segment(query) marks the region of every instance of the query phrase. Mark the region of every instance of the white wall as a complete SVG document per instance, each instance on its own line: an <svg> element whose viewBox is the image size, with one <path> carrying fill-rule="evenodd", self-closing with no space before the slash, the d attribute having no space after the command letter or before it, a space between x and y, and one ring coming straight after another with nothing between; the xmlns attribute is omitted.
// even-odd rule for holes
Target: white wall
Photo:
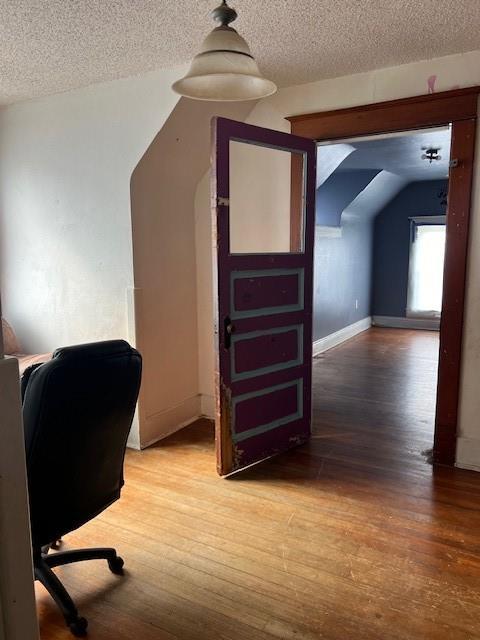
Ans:
<svg viewBox="0 0 480 640"><path fill-rule="evenodd" d="M49 351L59 346L93 340L128 336L127 317L127 289L133 287L133 274L129 185L132 172L139 159L179 99L170 89L171 82L183 71L178 69L151 73L136 77L102 84L4 108L0 112L0 268L4 313L16 330L24 350L31 353Z"/></svg>
<svg viewBox="0 0 480 640"><path fill-rule="evenodd" d="M437 75L436 91L441 91L480 84L480 50L410 64L281 89L277 94L259 103L249 115L247 122L285 131L287 123L283 118L287 116L325 110L342 108L428 93L427 78ZM460 401L458 465L480 469L480 395L478 391L478 377L480 368L480 260L480 131L477 135L476 175L474 185L470 250L468 275L465 330ZM208 188L207 179L205 175L198 184L196 195L196 222L197 272L199 331L199 383L201 391L207 398L213 393L213 343L211 333L211 286L208 279L209 265L209 247L205 241L209 237Z"/></svg>
<svg viewBox="0 0 480 640"><path fill-rule="evenodd" d="M64 345L107 339L124 338L135 344L132 241L130 206L130 177L138 161L178 101L178 96L171 91L170 85L184 70L180 68L161 71L93 86L7 107L0 111L0 284L2 290L4 313L18 334L23 351L33 353L47 352ZM139 446L138 422L134 421L130 437L131 446Z"/></svg>

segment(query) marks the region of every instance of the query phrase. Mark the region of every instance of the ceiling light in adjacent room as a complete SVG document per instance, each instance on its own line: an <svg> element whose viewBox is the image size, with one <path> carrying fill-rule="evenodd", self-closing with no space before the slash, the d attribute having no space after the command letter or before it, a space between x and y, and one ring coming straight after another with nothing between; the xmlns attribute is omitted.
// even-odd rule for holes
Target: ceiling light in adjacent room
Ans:
<svg viewBox="0 0 480 640"><path fill-rule="evenodd" d="M430 165L433 161L438 161L442 158L439 154L440 148L428 147L422 147L422 150L426 152L421 156L422 159L429 160Z"/></svg>

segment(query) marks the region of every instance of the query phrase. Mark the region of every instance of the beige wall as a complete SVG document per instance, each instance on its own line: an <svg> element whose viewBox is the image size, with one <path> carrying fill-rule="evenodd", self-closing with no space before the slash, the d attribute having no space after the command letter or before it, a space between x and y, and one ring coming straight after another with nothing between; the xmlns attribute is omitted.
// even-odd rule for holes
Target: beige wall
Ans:
<svg viewBox="0 0 480 640"><path fill-rule="evenodd" d="M267 153L250 153L238 147L234 151L234 155L230 173L233 189L231 200L235 200L236 232L241 239L240 249L259 249L270 241L269 237L272 233L274 246L289 247L290 185L290 156L272 156ZM198 183L195 193L195 228L197 280L198 352L199 390L204 414L214 417L214 369L212 275L212 231L210 201L210 172L208 168ZM289 131L289 124L267 99L255 105L245 121L256 125Z"/></svg>
<svg viewBox="0 0 480 640"><path fill-rule="evenodd" d="M425 61L282 89L275 95L259 103L247 118L247 122L285 131L288 123L284 120L285 116L324 110L340 108L428 93L427 78L437 75L436 91L480 84L480 51L466 53ZM457 465L480 469L480 397L477 380L480 372L480 264L480 164L477 160L472 213L471 244L467 284L467 298L460 406L459 439ZM209 254L210 248L205 240L209 237L208 177L203 175L196 190L196 243L198 271L197 282L199 345L199 389L206 398L205 405L211 407L211 397L213 393L213 359L211 287L208 276L211 266ZM477 139L477 158L480 158L480 133Z"/></svg>
<svg viewBox="0 0 480 640"><path fill-rule="evenodd" d="M131 202L137 345L144 357L144 370L139 405L140 445L145 446L165 436L202 414L198 374L197 284L194 196L199 177L208 170L210 153L210 122L213 115L221 115L242 120L253 107L251 103L221 105L181 99L135 168L131 181Z"/></svg>

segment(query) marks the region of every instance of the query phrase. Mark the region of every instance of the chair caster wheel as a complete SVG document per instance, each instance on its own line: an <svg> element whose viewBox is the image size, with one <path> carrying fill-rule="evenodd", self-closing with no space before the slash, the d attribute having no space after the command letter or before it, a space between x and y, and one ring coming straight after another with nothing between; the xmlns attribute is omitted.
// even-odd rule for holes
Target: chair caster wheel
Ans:
<svg viewBox="0 0 480 640"><path fill-rule="evenodd" d="M108 560L108 565L111 572L117 575L123 575L123 571L124 561L121 557L117 556L112 560Z"/></svg>
<svg viewBox="0 0 480 640"><path fill-rule="evenodd" d="M88 622L85 618L81 617L77 617L74 621L68 623L68 625L72 634L77 637L82 637L86 636L87 632Z"/></svg>

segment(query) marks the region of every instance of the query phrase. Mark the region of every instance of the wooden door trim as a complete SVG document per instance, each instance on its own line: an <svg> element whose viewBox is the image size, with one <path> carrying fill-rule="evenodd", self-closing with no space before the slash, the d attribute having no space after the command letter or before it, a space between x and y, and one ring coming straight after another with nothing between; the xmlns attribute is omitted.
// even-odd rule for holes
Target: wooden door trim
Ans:
<svg viewBox="0 0 480 640"><path fill-rule="evenodd" d="M444 272L444 285L440 334L437 398L433 452L433 462L453 466L455 461L463 329L467 258L474 161L474 154L479 86L336 110L312 113L288 117L292 133L319 141L323 141L451 124L452 128L451 159L458 159L458 166L450 169L447 211L447 243ZM291 216L292 238L298 235L299 217ZM292 192L298 191L299 172L292 169Z"/></svg>
<svg viewBox="0 0 480 640"><path fill-rule="evenodd" d="M291 124L292 133L318 140L333 140L341 138L399 131L418 128L444 125L454 121L477 118L477 102L480 86L467 88L366 105L287 117Z"/></svg>

